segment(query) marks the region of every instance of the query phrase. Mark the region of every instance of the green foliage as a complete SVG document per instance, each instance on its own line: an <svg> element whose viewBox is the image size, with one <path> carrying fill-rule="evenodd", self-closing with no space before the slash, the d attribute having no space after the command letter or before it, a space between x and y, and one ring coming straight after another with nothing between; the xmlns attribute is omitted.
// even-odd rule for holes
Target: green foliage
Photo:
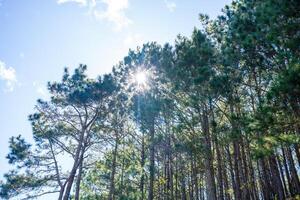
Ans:
<svg viewBox="0 0 300 200"><path fill-rule="evenodd" d="M23 138L22 139L20 134L19 136L15 137L11 137L9 141L9 146L10 152L7 156L8 161L10 164L14 164L22 162L27 159L30 154L30 149L31 145L26 142ZM25 162L25 165L29 165L30 164L29 162Z"/></svg>
<svg viewBox="0 0 300 200"><path fill-rule="evenodd" d="M15 165L17 169L4 175L5 181L0 184L0 197L8 199L17 196L27 195L31 199L45 188L50 188L55 191L62 188L62 183L67 183L70 173L57 164L57 159L67 155L74 161L75 179L80 180L80 199L108 199L111 193L115 199L144 199L153 189L156 199L195 199L192 191L196 188L206 192L202 195L212 200L224 190L229 199L240 199L237 194L258 190L256 198L273 199L278 197L277 188L265 189L266 185L272 187L279 182L288 182L289 190L285 196L297 194L297 171L293 173L294 157L300 158L298 147L300 143L299 131L300 123L300 67L299 2L295 0L288 1L276 0L238 0L223 9L223 14L213 21L206 15L200 14L199 18L203 26L201 30L195 29L190 37L178 36L174 46L167 44L162 46L154 42L145 44L135 50L130 50L125 59L113 68L112 73L90 80L86 74L87 65L80 65L72 75L65 69L61 82L49 82L48 87L52 98L48 101L38 100L35 113L29 116L35 141L34 145L29 144L20 136L11 138L9 142L10 152L7 157L10 164ZM134 75L140 71L147 72L147 88L140 89L134 80ZM277 172L271 167L278 168L277 160L280 156L284 158L284 172ZM82 153L83 174L79 179L78 154ZM282 155L281 148L288 148L292 155ZM149 188L154 173L153 188ZM276 180L288 177L287 180ZM224 182L225 176L230 177Z"/></svg>

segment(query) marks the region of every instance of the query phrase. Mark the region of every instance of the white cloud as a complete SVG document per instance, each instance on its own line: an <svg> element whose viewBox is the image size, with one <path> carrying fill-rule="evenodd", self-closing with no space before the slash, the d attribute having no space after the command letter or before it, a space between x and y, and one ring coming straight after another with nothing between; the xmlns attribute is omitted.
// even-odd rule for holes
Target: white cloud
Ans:
<svg viewBox="0 0 300 200"><path fill-rule="evenodd" d="M7 67L5 63L1 61L0 62L0 80L3 80L5 82L6 86L5 91L13 91L14 88L17 82L16 73L15 69L11 67Z"/></svg>
<svg viewBox="0 0 300 200"><path fill-rule="evenodd" d="M176 3L168 0L164 0L164 2L167 8L170 12L174 12L176 8L177 4L176 6Z"/></svg>
<svg viewBox="0 0 300 200"><path fill-rule="evenodd" d="M126 16L125 12L129 5L129 4L128 0L102 0L102 3L106 4L107 7L105 11L100 11L96 10L95 9L94 14L97 19L103 19L107 20L111 22L115 25L115 30L117 30L118 31L132 23L132 21Z"/></svg>
<svg viewBox="0 0 300 200"><path fill-rule="evenodd" d="M86 6L87 4L87 0L57 0L57 3L60 4L72 2L77 3L83 6Z"/></svg>
<svg viewBox="0 0 300 200"><path fill-rule="evenodd" d="M90 14L94 17L99 20L105 20L110 22L115 25L114 26L115 30L119 31L124 28L131 24L133 22L126 15L126 10L128 9L129 5L129 0L57 0L57 3L60 4L66 3L73 2L85 7L88 7L89 11L87 12ZM104 10L99 8L104 5L106 7Z"/></svg>

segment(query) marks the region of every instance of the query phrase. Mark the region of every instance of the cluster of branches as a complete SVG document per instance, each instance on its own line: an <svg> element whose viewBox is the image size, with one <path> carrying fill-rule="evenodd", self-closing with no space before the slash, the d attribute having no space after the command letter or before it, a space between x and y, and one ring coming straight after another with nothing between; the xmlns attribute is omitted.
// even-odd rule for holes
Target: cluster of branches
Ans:
<svg viewBox="0 0 300 200"><path fill-rule="evenodd" d="M148 43L134 51L130 50L124 60L114 67L112 73L101 77L96 80L88 79L85 74L86 66L82 65L71 76L66 69L60 83L49 83L48 87L52 98L48 101L38 100L35 114L30 115L35 143L30 145L20 136L11 138L8 160L16 168L3 176L7 180L0 185L0 197L5 198L17 198L30 199L51 193L58 193L58 199L146 199L150 200L159 199L169 200L178 199L215 200L244 199L259 200L296 198L300 193L299 169L300 165L300 41L300 5L298 1L266 0L239 0L224 8L223 15L212 21L207 15L200 15L202 30L195 29L190 37L178 36L174 46L167 44ZM145 87L133 80L136 72L144 72L147 76Z"/></svg>

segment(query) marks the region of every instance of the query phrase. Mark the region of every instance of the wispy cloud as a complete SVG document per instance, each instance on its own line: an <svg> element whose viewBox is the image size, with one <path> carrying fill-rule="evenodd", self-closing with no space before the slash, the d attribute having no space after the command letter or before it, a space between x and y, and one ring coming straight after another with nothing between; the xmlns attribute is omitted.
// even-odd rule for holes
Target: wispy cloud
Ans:
<svg viewBox="0 0 300 200"><path fill-rule="evenodd" d="M57 0L57 3L60 4L67 3L71 2L81 4L79 5L86 6L87 4L87 0Z"/></svg>
<svg viewBox="0 0 300 200"><path fill-rule="evenodd" d="M164 0L164 2L167 8L170 12L174 12L176 8L176 6L177 6L175 2L167 0Z"/></svg>
<svg viewBox="0 0 300 200"><path fill-rule="evenodd" d="M115 30L117 30L118 31L132 23L132 21L126 16L125 12L129 5L129 4L128 0L102 0L102 3L106 4L106 10L104 11L100 11L96 10L95 9L94 14L97 19L102 19L107 20L115 25Z"/></svg>
<svg viewBox="0 0 300 200"><path fill-rule="evenodd" d="M35 88L35 90L42 98L46 98L49 97L49 93L45 86L36 81L35 81L32 83L34 88Z"/></svg>
<svg viewBox="0 0 300 200"><path fill-rule="evenodd" d="M16 73L15 69L11 67L7 67L5 63L1 61L0 62L0 80L4 81L6 86L5 91L13 91L15 86L17 82Z"/></svg>
<svg viewBox="0 0 300 200"><path fill-rule="evenodd" d="M132 20L127 17L126 14L126 10L128 9L129 5L129 0L57 0L58 5L59 4L68 3L72 2L88 8L89 10L89 14L90 14L98 20L105 20L113 24L116 31L119 31L132 23ZM105 9L99 9L104 6L105 6Z"/></svg>
<svg viewBox="0 0 300 200"><path fill-rule="evenodd" d="M143 41L143 37L139 34L130 34L124 39L123 43L126 48L135 48L140 45L142 45Z"/></svg>

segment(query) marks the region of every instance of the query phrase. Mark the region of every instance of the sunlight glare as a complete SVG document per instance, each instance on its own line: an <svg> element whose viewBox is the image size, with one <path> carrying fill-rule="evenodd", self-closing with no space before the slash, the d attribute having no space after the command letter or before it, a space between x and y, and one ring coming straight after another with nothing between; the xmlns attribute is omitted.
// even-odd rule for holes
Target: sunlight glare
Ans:
<svg viewBox="0 0 300 200"><path fill-rule="evenodd" d="M146 74L143 72L138 72L135 76L136 81L138 85L142 85L146 83Z"/></svg>

